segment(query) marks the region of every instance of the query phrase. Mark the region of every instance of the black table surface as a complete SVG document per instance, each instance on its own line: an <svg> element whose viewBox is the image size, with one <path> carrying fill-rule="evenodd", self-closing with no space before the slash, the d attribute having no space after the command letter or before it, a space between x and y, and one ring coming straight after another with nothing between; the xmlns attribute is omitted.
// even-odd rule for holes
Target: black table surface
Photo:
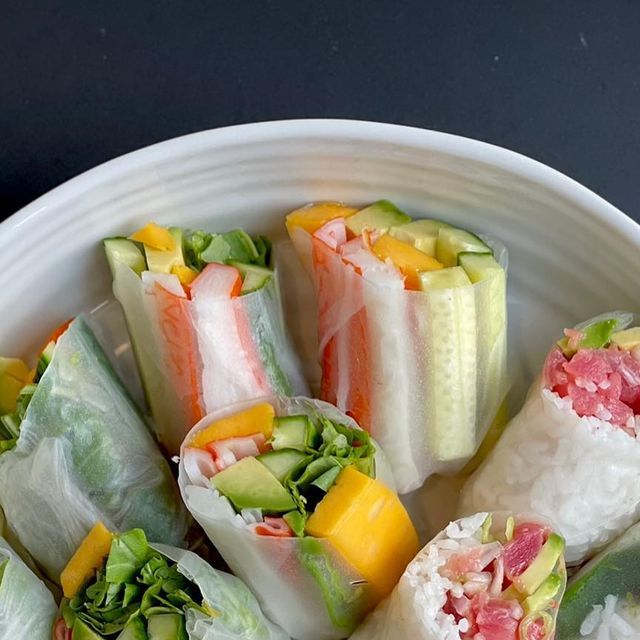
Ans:
<svg viewBox="0 0 640 640"><path fill-rule="evenodd" d="M235 0L223 2L216 0L123 0L0 1L0 217L6 217L41 194L88 168L124 153L170 137L222 125L287 118L338 117L393 122L457 133L514 149L550 165L580 181L640 222L640 1L536 0L446 2L386 0Z"/></svg>

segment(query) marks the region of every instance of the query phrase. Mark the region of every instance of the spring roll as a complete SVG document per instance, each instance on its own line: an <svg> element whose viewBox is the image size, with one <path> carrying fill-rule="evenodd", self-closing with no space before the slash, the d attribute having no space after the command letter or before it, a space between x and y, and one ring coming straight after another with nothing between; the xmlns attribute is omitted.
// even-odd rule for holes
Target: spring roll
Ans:
<svg viewBox="0 0 640 640"><path fill-rule="evenodd" d="M407 568L393 592L367 619L353 635L351 640L395 640L399 638L417 640L552 640L558 607L566 584L566 573L563 558L563 540L548 524L533 516L508 516L504 513L478 513L451 523L429 543L425 546Z"/></svg>
<svg viewBox="0 0 640 640"><path fill-rule="evenodd" d="M625 329L632 321L632 315L620 312L602 315L565 331L566 336L553 346L546 359L542 376L533 385L522 409L507 427L504 434L484 463L468 481L462 492L460 512L464 514L483 509L531 510L554 521L567 542L566 558L569 564L578 564L604 546L637 520L640 515L640 485L637 480L640 467L640 418L640 328Z"/></svg>
<svg viewBox="0 0 640 640"><path fill-rule="evenodd" d="M353 416L380 444L390 461L400 494L419 488L432 473L456 473L474 456L506 393L506 249L439 220L413 220L388 201L380 201L359 211L334 202L309 205L286 216L290 237L313 279L318 303L318 336L322 370L321 397Z"/></svg>
<svg viewBox="0 0 640 640"><path fill-rule="evenodd" d="M128 238L110 238L103 242L113 276L113 291L123 309L159 441L170 454L176 454L188 430L205 415L232 403L272 394L294 395L308 392L298 361L285 333L276 274L270 267L270 242L261 236L253 238L240 229L221 234L194 232L149 224Z"/></svg>
<svg viewBox="0 0 640 640"><path fill-rule="evenodd" d="M189 517L181 502L172 474L137 409L118 379L82 316L54 334L40 357L34 379L21 388L12 405L4 407L11 411L0 418L0 437L4 451L0 456L0 502L11 530L49 578L55 580L77 546L96 521L100 520L115 528L125 529L143 525L158 541L181 545L186 532Z"/></svg>
<svg viewBox="0 0 640 640"><path fill-rule="evenodd" d="M181 450L179 484L186 505L230 567L254 591L266 614L294 638L306 640L335 640L348 636L365 614L391 591L403 570L418 548L417 533L391 485L392 476L376 444L355 422L326 403L302 398L287 399L274 397L225 409L205 418L189 433Z"/></svg>
<svg viewBox="0 0 640 640"><path fill-rule="evenodd" d="M215 569L195 553L162 544L149 543L143 530L137 529L114 535L101 523L97 523L80 545L60 576L64 592L59 618L54 628L54 640L287 640L285 634L265 618L255 598L238 578Z"/></svg>
<svg viewBox="0 0 640 640"><path fill-rule="evenodd" d="M636 524L591 560L577 573L570 579L559 613L556 640L612 640L635 639L640 637L640 524Z"/></svg>
<svg viewBox="0 0 640 640"><path fill-rule="evenodd" d="M56 606L52 595L45 585L18 556L4 539L0 536L0 637L12 640L49 640L51 636L51 629L56 613Z"/></svg>

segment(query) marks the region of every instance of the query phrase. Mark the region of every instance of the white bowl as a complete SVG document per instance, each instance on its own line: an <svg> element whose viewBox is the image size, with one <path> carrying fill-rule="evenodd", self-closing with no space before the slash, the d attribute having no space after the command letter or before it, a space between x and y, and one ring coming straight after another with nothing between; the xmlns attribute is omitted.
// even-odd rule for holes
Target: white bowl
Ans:
<svg viewBox="0 0 640 640"><path fill-rule="evenodd" d="M32 203L0 225L0 304L4 314L0 332L0 354L32 357L53 325L83 310L89 310L111 298L110 277L99 241L105 236L127 234L150 218L162 223L222 230L238 226L284 238L283 215L294 207L313 200L334 199L361 204L387 197L414 215L439 217L501 239L510 251L509 288L510 351L516 403L538 368L551 341L563 327L611 308L638 310L640 263L640 227L604 200L565 176L521 155L476 141L436 132L386 124L335 120L298 120L245 125L202 132L161 143L113 160L66 183ZM303 335L314 312L296 300L305 283L299 268L293 268L288 279L289 321L297 337ZM299 346L313 372L314 347L308 342ZM110 334L106 341L121 341Z"/></svg>

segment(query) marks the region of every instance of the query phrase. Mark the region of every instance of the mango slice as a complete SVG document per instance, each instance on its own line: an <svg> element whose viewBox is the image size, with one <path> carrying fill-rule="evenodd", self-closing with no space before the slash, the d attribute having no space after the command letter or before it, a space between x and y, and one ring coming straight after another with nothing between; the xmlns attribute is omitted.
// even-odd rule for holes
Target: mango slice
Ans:
<svg viewBox="0 0 640 640"><path fill-rule="evenodd" d="M60 582L63 589L63 593L66 598L72 598L102 565L110 550L114 535L99 521L84 539L62 572L60 578Z"/></svg>
<svg viewBox="0 0 640 640"><path fill-rule="evenodd" d="M286 225L289 232L295 227L299 227L312 234L331 220L338 218L347 218L353 215L358 211L356 208L348 207L342 203L338 202L322 202L305 206L288 214L286 218Z"/></svg>
<svg viewBox="0 0 640 640"><path fill-rule="evenodd" d="M132 234L129 238L134 241L142 243L147 246L160 251L174 251L176 246L175 240L168 229L151 222L146 225Z"/></svg>
<svg viewBox="0 0 640 640"><path fill-rule="evenodd" d="M326 538L348 563L354 567L370 585L376 598L382 599L392 591L408 564L419 550L418 536L408 515L398 496L381 482L371 478L350 466L342 470L336 482L317 506L315 511L307 521L306 533L315 537Z"/></svg>
<svg viewBox="0 0 640 640"><path fill-rule="evenodd" d="M172 267L171 273L177 276L181 283L181 284L186 285L191 284L196 278L199 275L198 272L191 268L183 265L176 265Z"/></svg>
<svg viewBox="0 0 640 640"><path fill-rule="evenodd" d="M407 243L385 234L380 237L372 246L372 251L380 260L385 261L388 259L406 276L406 288L419 291L421 287L419 275L420 272L431 271L441 269L445 266L430 255L426 254Z"/></svg>
<svg viewBox="0 0 640 640"><path fill-rule="evenodd" d="M26 364L21 359L0 357L0 414L4 414L13 413L16 409L16 400L22 388L31 381L32 376Z"/></svg>
<svg viewBox="0 0 640 640"><path fill-rule="evenodd" d="M230 438L248 436L259 433L263 433L266 439L270 438L272 434L275 411L271 404L263 402L238 413L216 420L195 435L190 446L203 449L209 443Z"/></svg>

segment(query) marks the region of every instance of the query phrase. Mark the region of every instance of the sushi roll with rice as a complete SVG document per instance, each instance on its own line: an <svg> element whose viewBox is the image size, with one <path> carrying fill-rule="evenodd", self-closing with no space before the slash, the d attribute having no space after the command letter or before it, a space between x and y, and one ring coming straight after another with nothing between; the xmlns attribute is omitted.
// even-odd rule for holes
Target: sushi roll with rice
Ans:
<svg viewBox="0 0 640 640"><path fill-rule="evenodd" d="M632 314L617 312L602 315L565 331L565 335L555 344L547 356L541 378L534 383L522 409L512 420L493 451L464 487L459 510L461 514L473 513L479 509L532 510L553 521L567 541L567 563L578 564L598 551L640 518L640 327L627 328L633 321Z"/></svg>

